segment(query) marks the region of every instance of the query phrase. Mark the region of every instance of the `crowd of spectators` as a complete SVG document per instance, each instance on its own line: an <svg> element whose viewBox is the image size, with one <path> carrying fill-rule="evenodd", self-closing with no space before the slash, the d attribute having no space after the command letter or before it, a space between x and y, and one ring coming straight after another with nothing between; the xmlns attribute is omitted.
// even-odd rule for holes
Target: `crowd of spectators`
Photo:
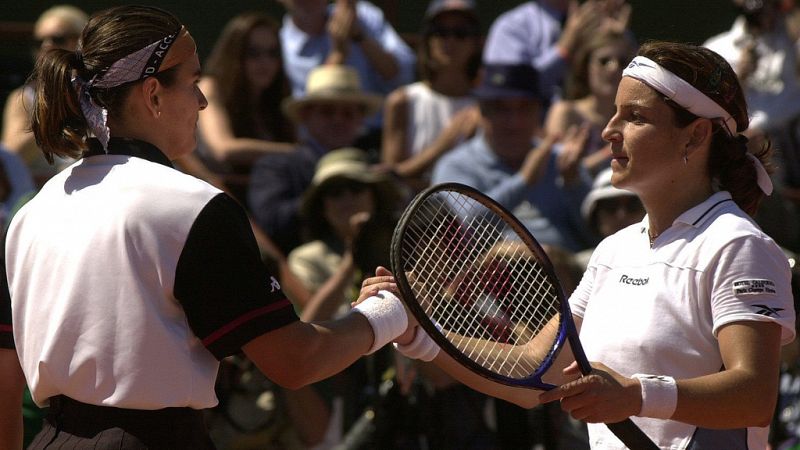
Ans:
<svg viewBox="0 0 800 450"><path fill-rule="evenodd" d="M178 163L179 168L230 192L248 211L266 263L279 268L280 280L303 320L335 319L377 265L388 266L389 243L396 219L412 196L434 183L459 182L478 188L513 212L548 250L569 290L576 284L594 246L604 237L641 220L646 213L634 194L610 186L610 145L601 139L601 132L615 112L616 88L639 43L627 24L633 11L625 0L587 0L572 8L567 0L526 1L485 24L473 0L432 0L420 22L418 41L405 42L376 5L364 0L280 0L287 12L282 18L255 11L243 12L227 22L205 62L200 87L209 101L198 122L198 151ZM386 348L329 380L295 391L282 390L260 376L253 366L233 356L223 367L218 390L220 405L210 413L209 424L220 449L293 448L302 449L365 448L403 449L588 448L584 428L551 406L522 411L464 387L430 364L408 360ZM800 34L788 2L732 0L741 13L728 31L708 38L704 45L722 55L737 72L753 116L747 135L754 146L769 139L779 158L772 178L777 189L755 220L784 248L792 265L800 246ZM28 127L33 86L27 84L12 92L5 104L0 151L0 223L4 228L13 212L68 161L45 162ZM73 6L58 6L43 12L34 29L39 52L55 47L75 50L87 15ZM800 440L798 386L800 358L786 357L783 390L774 425L774 445ZM31 424L38 419L32 406Z"/></svg>

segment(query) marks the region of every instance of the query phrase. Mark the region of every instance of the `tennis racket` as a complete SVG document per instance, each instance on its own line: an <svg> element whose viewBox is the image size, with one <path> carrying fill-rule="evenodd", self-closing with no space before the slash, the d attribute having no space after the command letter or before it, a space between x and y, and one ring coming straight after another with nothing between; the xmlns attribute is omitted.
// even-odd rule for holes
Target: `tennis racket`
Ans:
<svg viewBox="0 0 800 450"><path fill-rule="evenodd" d="M518 220L502 206L473 188L455 183L446 183L433 186L418 194L405 210L394 231L391 247L391 264L398 287L408 308L431 338L456 361L481 376L506 385L544 390L552 389L557 385L547 381L547 373L567 342L582 373L587 376L592 370L581 346L569 307L552 265L541 246ZM631 450L659 448L630 419L606 425Z"/></svg>

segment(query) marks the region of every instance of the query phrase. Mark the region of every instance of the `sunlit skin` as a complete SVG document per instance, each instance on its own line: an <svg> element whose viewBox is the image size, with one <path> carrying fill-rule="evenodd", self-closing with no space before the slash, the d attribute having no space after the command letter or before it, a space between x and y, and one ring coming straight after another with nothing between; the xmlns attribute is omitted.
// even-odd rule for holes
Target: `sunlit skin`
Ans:
<svg viewBox="0 0 800 450"><path fill-rule="evenodd" d="M161 108L161 117L168 132L167 145L162 149L170 159L176 159L193 151L197 147L196 137L198 113L209 104L198 85L201 73L199 60L196 54L189 59L178 65L176 77L174 82L170 87L162 86L163 102Z"/></svg>
<svg viewBox="0 0 800 450"><path fill-rule="evenodd" d="M617 110L601 134L605 140L611 143L612 155L611 167L613 171L612 184L616 187L632 191L644 199L649 198L680 187L679 173L684 172L683 165L684 149L687 138L684 129L675 127L672 110L659 96L655 91L643 83L630 77L624 77L620 83L615 102Z"/></svg>

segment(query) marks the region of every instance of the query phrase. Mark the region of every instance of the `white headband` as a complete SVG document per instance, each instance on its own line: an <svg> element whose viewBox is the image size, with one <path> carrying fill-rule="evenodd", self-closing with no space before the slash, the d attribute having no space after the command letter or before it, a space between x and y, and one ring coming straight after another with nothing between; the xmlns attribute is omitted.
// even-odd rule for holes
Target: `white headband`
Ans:
<svg viewBox="0 0 800 450"><path fill-rule="evenodd" d="M737 125L736 121L728 112L712 99L681 78L644 56L636 56L623 71L623 75L639 80L698 117L721 121L726 132L731 136L736 136ZM748 152L748 157L752 161L757 173L757 182L762 191L767 195L772 194L773 186L769 176L760 160Z"/></svg>
<svg viewBox="0 0 800 450"><path fill-rule="evenodd" d="M720 120L724 125L729 135L735 136L737 128L736 120L723 108L717 103L683 79L662 67L648 58L637 55L623 71L623 76L631 77L641 81L692 113L699 117Z"/></svg>

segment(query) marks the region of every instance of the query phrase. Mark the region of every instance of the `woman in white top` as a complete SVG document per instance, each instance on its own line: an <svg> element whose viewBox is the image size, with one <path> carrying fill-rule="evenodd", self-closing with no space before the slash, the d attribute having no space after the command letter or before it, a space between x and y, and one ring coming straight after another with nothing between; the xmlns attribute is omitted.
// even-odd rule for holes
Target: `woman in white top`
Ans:
<svg viewBox="0 0 800 450"><path fill-rule="evenodd" d="M487 383L463 369L440 351L433 362L476 388L529 407L544 402L559 400L563 409L577 419L589 422L591 449L622 449L626 447L601 423L614 423L630 417L662 449L765 449L777 398L781 346L794 339L795 329L789 265L782 251L751 219L762 199L773 191L768 171L769 148L752 155L740 134L748 128L748 110L737 77L725 60L708 49L679 43L653 42L643 45L637 57L625 68L615 101L617 109L602 135L612 145L612 185L637 193L647 213L644 219L608 237L598 246L578 287L569 300L585 351L595 371L582 378L573 363L562 372L573 380L542 394Z"/></svg>
<svg viewBox="0 0 800 450"><path fill-rule="evenodd" d="M401 87L390 94L385 105L382 150L382 160L402 179L406 180L414 191L426 187L429 181L427 174L439 157L474 132L478 117L474 101L470 95L480 64L481 46L479 22L472 1L451 1L433 0L426 13L418 60L422 81Z"/></svg>

